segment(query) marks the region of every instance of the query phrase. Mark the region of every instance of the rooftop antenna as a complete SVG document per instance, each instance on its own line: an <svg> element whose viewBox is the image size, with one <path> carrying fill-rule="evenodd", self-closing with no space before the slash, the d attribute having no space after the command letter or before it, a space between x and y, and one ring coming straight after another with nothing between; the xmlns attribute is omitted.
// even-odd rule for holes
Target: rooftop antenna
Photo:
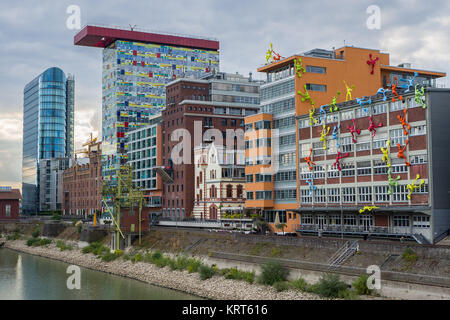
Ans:
<svg viewBox="0 0 450 320"><path fill-rule="evenodd" d="M134 31L134 28L138 25L131 26L133 25L129 24L131 31Z"/></svg>

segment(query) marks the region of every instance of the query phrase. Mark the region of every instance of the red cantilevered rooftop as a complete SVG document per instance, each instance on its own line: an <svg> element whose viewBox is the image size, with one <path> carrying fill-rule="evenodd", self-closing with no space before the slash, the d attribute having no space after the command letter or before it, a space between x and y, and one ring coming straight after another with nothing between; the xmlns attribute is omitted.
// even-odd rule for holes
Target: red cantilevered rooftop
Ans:
<svg viewBox="0 0 450 320"><path fill-rule="evenodd" d="M208 50L219 50L219 40L197 37L174 35L163 33L156 33L122 29L111 27L105 27L92 25L88 25L75 35L74 40L74 45L97 47L103 48L118 40L132 41L148 43L153 43L167 45L178 46Z"/></svg>

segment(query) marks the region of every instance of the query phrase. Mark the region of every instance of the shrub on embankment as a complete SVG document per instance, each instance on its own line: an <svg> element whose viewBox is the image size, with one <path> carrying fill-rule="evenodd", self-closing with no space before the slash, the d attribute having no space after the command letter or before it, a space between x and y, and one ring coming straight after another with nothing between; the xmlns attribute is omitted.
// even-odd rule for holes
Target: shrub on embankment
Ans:
<svg viewBox="0 0 450 320"><path fill-rule="evenodd" d="M52 239L42 238L31 237L33 238L29 238L26 243L27 246L31 246L35 247L48 245L48 244L52 243Z"/></svg>

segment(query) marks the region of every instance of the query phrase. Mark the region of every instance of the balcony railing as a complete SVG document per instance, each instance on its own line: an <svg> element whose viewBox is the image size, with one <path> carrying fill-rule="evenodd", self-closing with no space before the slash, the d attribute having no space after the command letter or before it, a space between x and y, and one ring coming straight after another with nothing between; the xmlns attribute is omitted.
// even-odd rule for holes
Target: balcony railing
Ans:
<svg viewBox="0 0 450 320"><path fill-rule="evenodd" d="M298 225L296 229L300 232L318 232L319 230L323 232L334 233L352 233L357 234L366 233L370 234L391 235L396 235L400 236L405 235L411 235L410 227L387 227L371 226L369 227L361 225L359 226L352 226L330 225L325 225L321 226L317 225L304 225Z"/></svg>

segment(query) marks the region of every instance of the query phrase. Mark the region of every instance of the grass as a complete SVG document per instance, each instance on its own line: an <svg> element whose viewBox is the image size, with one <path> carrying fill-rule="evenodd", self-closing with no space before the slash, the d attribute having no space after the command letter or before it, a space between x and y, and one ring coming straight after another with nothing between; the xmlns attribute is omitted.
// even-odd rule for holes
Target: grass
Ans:
<svg viewBox="0 0 450 320"><path fill-rule="evenodd" d="M320 277L318 284L312 286L312 292L316 293L322 297L329 298L342 298L346 295L349 288L345 282L341 281L339 275L335 274L325 274Z"/></svg>
<svg viewBox="0 0 450 320"><path fill-rule="evenodd" d="M26 243L27 246L31 246L35 247L48 245L48 244L52 243L52 239L40 238L31 237L33 238L29 238Z"/></svg>
<svg viewBox="0 0 450 320"><path fill-rule="evenodd" d="M402 258L406 261L412 264L413 263L414 263L418 260L418 256L417 255L411 248L407 247L402 254Z"/></svg>
<svg viewBox="0 0 450 320"><path fill-rule="evenodd" d="M212 277L215 273L215 271L213 267L210 267L202 264L199 268L200 279L202 280L206 280Z"/></svg>
<svg viewBox="0 0 450 320"><path fill-rule="evenodd" d="M370 275L362 274L352 283L352 287L358 295L369 295L373 294L373 290L369 289L367 286L367 281Z"/></svg>
<svg viewBox="0 0 450 320"><path fill-rule="evenodd" d="M289 270L282 266L280 262L272 260L269 260L261 266L261 273L258 279L258 282L265 285L272 285L277 282L286 281L289 274Z"/></svg>
<svg viewBox="0 0 450 320"><path fill-rule="evenodd" d="M61 249L60 250L60 251L71 250L74 248L70 245L67 245L65 242L61 240L57 240L56 246Z"/></svg>
<svg viewBox="0 0 450 320"><path fill-rule="evenodd" d="M278 281L273 284L273 286L277 292L280 292L288 290L291 288L291 283L290 283L287 281Z"/></svg>
<svg viewBox="0 0 450 320"><path fill-rule="evenodd" d="M6 240L19 240L21 237L19 233L17 232L16 232L12 235L8 235L6 236Z"/></svg>
<svg viewBox="0 0 450 320"><path fill-rule="evenodd" d="M253 272L243 271L236 268L228 268L224 269L221 269L220 272L226 279L243 280L250 284L254 283L255 277L255 273Z"/></svg>
<svg viewBox="0 0 450 320"><path fill-rule="evenodd" d="M109 248L105 247L105 246L98 242L94 242L89 245L85 247L82 249L82 253L86 254L87 253L92 253L97 256L101 256L106 253L110 251Z"/></svg>

